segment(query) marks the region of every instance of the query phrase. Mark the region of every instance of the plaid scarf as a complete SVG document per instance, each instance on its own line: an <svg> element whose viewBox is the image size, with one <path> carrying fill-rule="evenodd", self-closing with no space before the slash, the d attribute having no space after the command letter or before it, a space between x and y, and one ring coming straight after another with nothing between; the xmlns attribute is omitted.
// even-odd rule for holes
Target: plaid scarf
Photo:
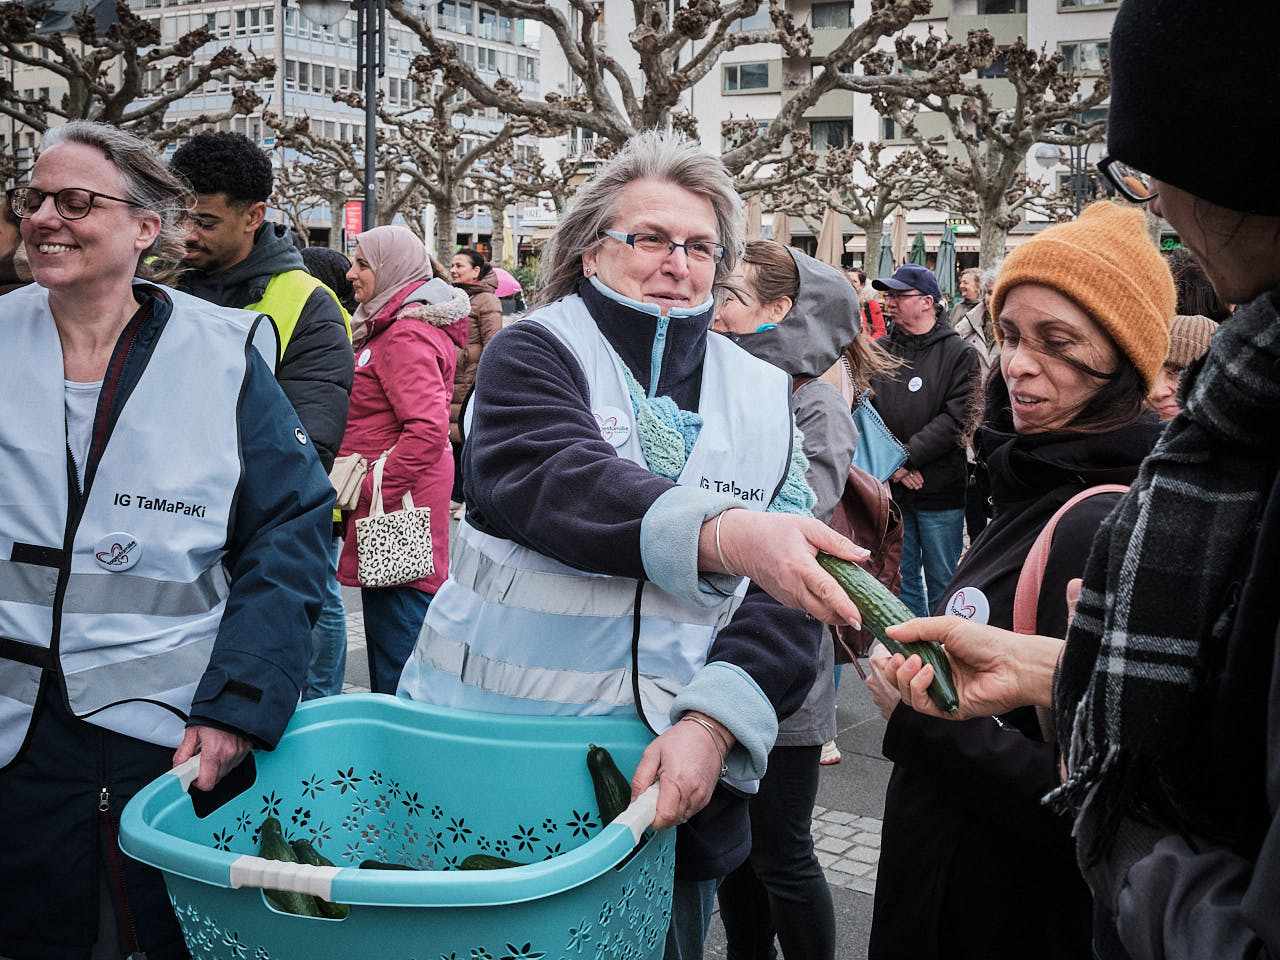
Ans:
<svg viewBox="0 0 1280 960"><path fill-rule="evenodd" d="M1280 449L1280 290L1245 306L1216 332L1209 354L1188 370L1182 390L1184 413L1169 424L1126 497L1098 531L1086 569L1082 591L1057 682L1058 737L1068 750L1068 780L1048 798L1060 809L1075 813L1084 866L1093 866L1109 851L1126 816L1213 836L1230 835L1232 824L1213 822L1197 807L1191 785L1204 776L1196 752L1188 749L1192 732L1204 720L1214 670L1222 664L1235 613L1238 588L1254 553L1262 506L1275 480Z"/></svg>

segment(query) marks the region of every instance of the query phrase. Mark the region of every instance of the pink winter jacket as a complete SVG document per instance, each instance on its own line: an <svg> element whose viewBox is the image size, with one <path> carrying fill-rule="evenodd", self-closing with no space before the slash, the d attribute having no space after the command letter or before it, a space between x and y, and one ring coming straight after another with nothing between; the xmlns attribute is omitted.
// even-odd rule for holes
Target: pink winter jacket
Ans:
<svg viewBox="0 0 1280 960"><path fill-rule="evenodd" d="M374 461L386 450L391 449L383 474L382 499L386 511L400 509L404 492L411 489L415 507L430 506L435 571L430 577L404 585L433 595L448 574L449 503L454 467L448 438L450 403L458 350L467 343L468 295L455 288L452 300L435 305L414 298L423 281L407 284L370 322L368 338L356 351L355 371L347 424L339 455L359 453L369 461L370 471L364 481L358 506L351 514L338 567L338 582L358 587L355 520L369 515Z"/></svg>

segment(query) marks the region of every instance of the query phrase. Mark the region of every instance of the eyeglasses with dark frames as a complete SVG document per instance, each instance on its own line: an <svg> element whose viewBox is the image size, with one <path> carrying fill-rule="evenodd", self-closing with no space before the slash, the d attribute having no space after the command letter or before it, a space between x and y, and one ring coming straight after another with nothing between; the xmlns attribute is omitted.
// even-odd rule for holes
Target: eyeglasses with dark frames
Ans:
<svg viewBox="0 0 1280 960"><path fill-rule="evenodd" d="M717 242L705 240L694 240L678 243L661 234L651 233L627 233L605 229L600 233L631 246L637 251L650 256L668 256L677 248L683 248L688 258L693 261L721 263L727 253L727 247Z"/></svg>
<svg viewBox="0 0 1280 960"><path fill-rule="evenodd" d="M13 213L21 219L29 219L39 211L47 197L53 197L56 212L66 220L77 220L85 218L92 210L97 199L106 199L138 207L135 202L82 188L68 187L52 193L28 186L11 189L7 194L9 206Z"/></svg>
<svg viewBox="0 0 1280 960"><path fill-rule="evenodd" d="M1118 159L1109 155L1104 157L1097 163L1097 168L1111 185L1130 201L1136 203L1147 203L1158 195L1153 185L1153 178Z"/></svg>
<svg viewBox="0 0 1280 960"><path fill-rule="evenodd" d="M909 293L894 291L885 291L885 299L907 299L924 297L932 295L921 293Z"/></svg>

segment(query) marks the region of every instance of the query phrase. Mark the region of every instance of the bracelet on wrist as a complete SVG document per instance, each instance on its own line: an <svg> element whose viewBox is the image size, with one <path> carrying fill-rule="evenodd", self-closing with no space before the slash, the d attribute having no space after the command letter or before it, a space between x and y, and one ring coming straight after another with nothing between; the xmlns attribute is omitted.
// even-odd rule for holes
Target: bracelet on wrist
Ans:
<svg viewBox="0 0 1280 960"><path fill-rule="evenodd" d="M726 759L726 749L722 744L721 739L712 725L700 717L686 713L680 717L679 722L690 721L697 724L707 731L712 740L720 760L720 768L719 777L724 779L728 774Z"/></svg>

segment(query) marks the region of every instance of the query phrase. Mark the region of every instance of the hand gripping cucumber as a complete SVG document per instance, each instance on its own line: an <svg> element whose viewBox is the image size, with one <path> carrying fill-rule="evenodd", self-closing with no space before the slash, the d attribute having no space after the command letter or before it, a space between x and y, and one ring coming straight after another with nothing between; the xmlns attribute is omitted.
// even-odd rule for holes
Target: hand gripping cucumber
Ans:
<svg viewBox="0 0 1280 960"><path fill-rule="evenodd" d="M873 633L891 653L901 653L905 658L915 654L934 668L934 678L928 689L929 696L939 708L949 713L958 710L958 700L949 663L940 647L936 644L927 642L901 643L888 636L885 631L886 627L912 619L915 615L882 584L858 565L819 551L816 558L819 564L836 580L858 607L863 625Z"/></svg>

